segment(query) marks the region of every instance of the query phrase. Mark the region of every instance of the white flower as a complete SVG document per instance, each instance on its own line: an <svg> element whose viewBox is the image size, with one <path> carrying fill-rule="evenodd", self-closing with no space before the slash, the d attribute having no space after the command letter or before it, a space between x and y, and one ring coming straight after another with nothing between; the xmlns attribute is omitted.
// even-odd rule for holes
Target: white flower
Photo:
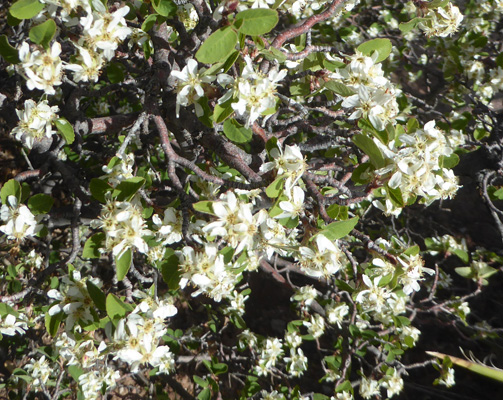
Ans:
<svg viewBox="0 0 503 400"><path fill-rule="evenodd" d="M181 212L169 206L164 212L164 217L162 221L156 213L152 218L154 224L158 229L157 233L157 237L161 240L161 245L172 244L181 241L183 236L182 233L183 218L182 217Z"/></svg>
<svg viewBox="0 0 503 400"><path fill-rule="evenodd" d="M10 336L15 336L16 334L23 335L28 328L27 323L21 320L17 320L15 316L11 314L9 314L3 318L0 315L0 334Z"/></svg>
<svg viewBox="0 0 503 400"><path fill-rule="evenodd" d="M452 368L448 368L446 372L442 374L442 376L438 381L438 383L443 385L447 387L451 387L455 384L454 369Z"/></svg>
<svg viewBox="0 0 503 400"><path fill-rule="evenodd" d="M337 244L331 241L321 234L315 236L313 241L316 246L311 248L305 247L300 247L299 252L299 259L301 268L306 271L308 275L320 278L321 277L329 277L338 272L341 268L345 259L344 255L337 245Z"/></svg>
<svg viewBox="0 0 503 400"><path fill-rule="evenodd" d="M23 367L29 372L31 372L31 377L34 378L33 385L36 386L45 385L48 381L51 375L52 369L50 365L45 356L43 356L38 360L34 360L36 359L31 358L29 363Z"/></svg>
<svg viewBox="0 0 503 400"><path fill-rule="evenodd" d="M203 76L198 71L198 65L197 61L193 59L189 59L185 67L180 71L172 71L170 75L177 80L177 88L176 111L177 117L179 117L179 112L180 106L187 106L194 103L196 107L196 116L202 116L202 108L197 102L204 94L203 83L210 84L215 78L215 76L209 75Z"/></svg>
<svg viewBox="0 0 503 400"><path fill-rule="evenodd" d="M27 237L33 236L40 231L43 225L39 225L36 217L31 212L28 207L23 204L18 205L17 197L10 195L7 199L7 204L2 205L0 209L0 217L2 221L6 222L6 224L0 226L0 232L2 232L6 235L8 239L13 239L21 241Z"/></svg>
<svg viewBox="0 0 503 400"><path fill-rule="evenodd" d="M397 394L398 394L402 391L404 383L397 370L393 368L393 373L394 374L390 375L389 374L384 377L383 385L387 390L387 394L388 398L390 398Z"/></svg>
<svg viewBox="0 0 503 400"><path fill-rule="evenodd" d="M289 191L287 191L287 197L290 199L287 201L280 201L279 206L284 212L274 217L279 219L284 218L294 218L299 216L302 214L304 207L304 199L305 195L303 190L299 186L295 186Z"/></svg>
<svg viewBox="0 0 503 400"><path fill-rule="evenodd" d="M23 141L25 146L30 149L32 148L35 141L43 139L45 137L50 139L55 132L52 128L52 122L57 119L57 113L60 109L56 106L49 106L47 100L44 100L38 103L30 99L25 101L24 106L24 110L16 110L19 120L17 127L12 130L11 135L14 135L19 141Z"/></svg>
<svg viewBox="0 0 503 400"><path fill-rule="evenodd" d="M54 95L55 91L54 87L62 84L61 80L63 68L63 64L59 56L61 52L61 46L59 42L55 41L49 50L43 51L37 49L31 53L30 48L27 42L23 42L19 50L19 58L21 63L16 66L18 72L27 79L26 83L29 90L38 89L43 91L48 95Z"/></svg>
<svg viewBox="0 0 503 400"><path fill-rule="evenodd" d="M334 301L326 306L326 315L327 319L330 324L337 325L341 330L342 326L341 324L345 317L349 312L349 306L344 303L337 305Z"/></svg>
<svg viewBox="0 0 503 400"><path fill-rule="evenodd" d="M79 62L78 64L74 63L66 65L64 69L70 70L74 72L73 79L76 83L81 81L86 82L97 82L102 68L104 64L104 59L101 54L85 48L79 45L75 45L79 52L77 59Z"/></svg>
<svg viewBox="0 0 503 400"><path fill-rule="evenodd" d="M362 377L359 390L360 395L365 399L369 399L373 396L377 395L380 393L379 388L379 382L371 379L368 379L364 377Z"/></svg>
<svg viewBox="0 0 503 400"><path fill-rule="evenodd" d="M342 104L342 107L347 108L356 108L349 118L350 120L354 119L358 119L362 117L368 117L373 126L378 130L382 130L385 128L383 115L385 112L384 105L391 100L391 95L381 90L371 90L362 84L358 89L358 94L346 97Z"/></svg>
<svg viewBox="0 0 503 400"><path fill-rule="evenodd" d="M79 41L79 45L87 47L89 49L96 49L102 53L105 59L110 60L114 57L115 51L120 43L128 37L132 32L131 28L127 27L126 21L124 17L129 13L129 7L125 6L117 9L114 13L110 14L101 1L93 1L93 6L96 11L92 11L91 7L85 7L87 12L87 16L81 18L80 23L83 29L83 34Z"/></svg>

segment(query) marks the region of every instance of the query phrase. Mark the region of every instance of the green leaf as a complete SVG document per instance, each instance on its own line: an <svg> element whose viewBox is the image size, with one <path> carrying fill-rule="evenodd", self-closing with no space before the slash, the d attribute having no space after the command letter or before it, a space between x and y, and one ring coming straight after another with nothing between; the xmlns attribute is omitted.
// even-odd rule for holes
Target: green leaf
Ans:
<svg viewBox="0 0 503 400"><path fill-rule="evenodd" d="M266 188L266 195L271 198L275 198L279 197L283 189L285 178L281 176L277 178Z"/></svg>
<svg viewBox="0 0 503 400"><path fill-rule="evenodd" d="M5 303L0 303L0 316L4 317L10 314L10 315L14 315L15 317L19 317L19 313L10 306Z"/></svg>
<svg viewBox="0 0 503 400"><path fill-rule="evenodd" d="M342 206L335 204L331 204L326 210L327 213L331 218L340 220L344 220L348 219L348 207L346 206Z"/></svg>
<svg viewBox="0 0 503 400"><path fill-rule="evenodd" d="M413 19L405 23L401 23L399 24L399 28L404 34L409 32L416 27L419 23L425 19L426 18L422 18L416 17L418 18L413 18Z"/></svg>
<svg viewBox="0 0 503 400"><path fill-rule="evenodd" d="M204 388L208 387L209 384L208 383L206 380L196 375L194 375L193 378L194 382L201 387Z"/></svg>
<svg viewBox="0 0 503 400"><path fill-rule="evenodd" d="M312 400L329 400L330 398L328 396L318 393L314 393L312 397Z"/></svg>
<svg viewBox="0 0 503 400"><path fill-rule="evenodd" d="M211 400L211 392L210 388L206 388L202 390L197 397L198 400Z"/></svg>
<svg viewBox="0 0 503 400"><path fill-rule="evenodd" d="M404 207L405 205L403 198L402 193L399 187L398 187L394 189L387 185L386 184L385 189L389 198L393 204L394 205L398 207Z"/></svg>
<svg viewBox="0 0 503 400"><path fill-rule="evenodd" d="M211 34L200 47L195 56L198 61L202 63L209 64L225 60L234 50L238 39L236 32L229 26L221 28Z"/></svg>
<svg viewBox="0 0 503 400"><path fill-rule="evenodd" d="M407 121L406 128L407 126L407 132L409 135L412 134L417 131L418 128L419 130L419 123L417 119L415 118L409 118Z"/></svg>
<svg viewBox="0 0 503 400"><path fill-rule="evenodd" d="M350 96L355 94L354 91L345 85L339 82L335 81L329 81L324 84L325 85L323 86L327 88L335 93L336 93L344 97Z"/></svg>
<svg viewBox="0 0 503 400"><path fill-rule="evenodd" d="M251 130L242 126L236 121L234 119L230 119L225 121L223 127L223 131L226 137L230 140L236 143L245 143L249 142L252 138L253 134Z"/></svg>
<svg viewBox="0 0 503 400"><path fill-rule="evenodd" d="M49 19L41 24L32 27L29 32L29 37L32 42L41 45L47 49L56 31L56 24L53 19Z"/></svg>
<svg viewBox="0 0 503 400"><path fill-rule="evenodd" d="M115 259L116 265L116 269L117 277L118 281L122 281L127 274L131 265L132 257L132 250L128 249L119 257Z"/></svg>
<svg viewBox="0 0 503 400"><path fill-rule="evenodd" d="M169 290L176 290L179 288L179 284L181 276L178 266L179 264L179 260L177 256L173 252L163 260L160 264L159 268L161 272L162 277L164 281L168 286Z"/></svg>
<svg viewBox="0 0 503 400"><path fill-rule="evenodd" d="M337 221L330 224L323 228L319 233L323 235L328 239L332 241L342 238L346 236L353 230L359 220L358 216L350 219L342 221Z"/></svg>
<svg viewBox="0 0 503 400"><path fill-rule="evenodd" d="M371 167L371 163L361 163L353 172L351 178L352 181L359 185L367 184L371 179L371 177L368 173L368 171Z"/></svg>
<svg viewBox="0 0 503 400"><path fill-rule="evenodd" d="M498 66L502 68L503 68L503 52L499 53L495 60L497 65Z"/></svg>
<svg viewBox="0 0 503 400"><path fill-rule="evenodd" d="M373 166L377 169L382 168L386 165L385 160L381 152L378 147L374 142L374 141L367 136L363 134L358 134L353 136L352 140L354 144L360 148L364 153L368 155Z"/></svg>
<svg viewBox="0 0 503 400"><path fill-rule="evenodd" d="M49 212L52 207L54 200L51 196L44 194L37 194L29 198L27 205L30 210L33 214L45 214Z"/></svg>
<svg viewBox="0 0 503 400"><path fill-rule="evenodd" d="M213 201L200 201L198 202L197 202L192 205L194 209L195 210L204 213L212 215L216 215L215 214L212 207Z"/></svg>
<svg viewBox="0 0 503 400"><path fill-rule="evenodd" d="M379 131L377 130L367 118L360 118L358 121L358 126L363 132L368 133L377 138L383 143L386 144L389 142L387 130Z"/></svg>
<svg viewBox="0 0 503 400"><path fill-rule="evenodd" d="M91 194L94 198L102 203L106 203L105 193L109 191L114 190L113 189L108 183L101 179L96 178L92 178L90 184L90 188Z"/></svg>
<svg viewBox="0 0 503 400"><path fill-rule="evenodd" d="M376 64L386 59L389 55L391 53L392 47L391 41L388 39L374 39L361 44L356 49L365 55L370 56L374 51L378 51L378 56L375 62Z"/></svg>
<svg viewBox="0 0 503 400"><path fill-rule="evenodd" d="M426 4L427 8L432 9L442 7L442 8L446 6L449 2L449 0L432 0L431 2L427 3Z"/></svg>
<svg viewBox="0 0 503 400"><path fill-rule="evenodd" d="M140 177L134 177L123 181L119 183L112 193L112 197L119 201L129 201L137 192L141 188L145 182L145 179Z"/></svg>
<svg viewBox="0 0 503 400"><path fill-rule="evenodd" d="M73 128L71 124L64 118L59 118L54 122L57 129L61 134L65 140L67 144L71 144L75 141L75 136Z"/></svg>
<svg viewBox="0 0 503 400"><path fill-rule="evenodd" d="M90 296L97 308L103 311L106 311L106 297L103 291L90 280L88 279L86 282L87 289Z"/></svg>
<svg viewBox="0 0 503 400"><path fill-rule="evenodd" d="M108 79L112 83L117 83L122 82L125 78L124 70L124 66L119 63L113 62L108 65L108 66L106 70Z"/></svg>
<svg viewBox="0 0 503 400"><path fill-rule="evenodd" d="M145 32L147 32L152 29L152 28L155 24L156 23L159 16L159 14L150 14L144 21L141 26L141 29Z"/></svg>
<svg viewBox="0 0 503 400"><path fill-rule="evenodd" d="M84 373L84 369L77 365L70 365L66 367L66 369L72 378L77 382L78 382L78 378Z"/></svg>
<svg viewBox="0 0 503 400"><path fill-rule="evenodd" d="M20 62L17 49L10 45L9 43L6 35L1 35L0 38L0 56L4 58L5 61L12 64L16 64Z"/></svg>
<svg viewBox="0 0 503 400"><path fill-rule="evenodd" d="M282 51L278 49L271 46L270 48L260 50L260 54L264 55L266 59L272 61L276 60L280 63L284 63L287 59L287 55Z"/></svg>
<svg viewBox="0 0 503 400"><path fill-rule="evenodd" d="M166 17L177 15L176 14L178 8L176 4L171 0L152 0L151 3L155 11L159 14Z"/></svg>
<svg viewBox="0 0 503 400"><path fill-rule="evenodd" d="M108 316L114 325L115 326L118 320L126 316L127 313L133 310L133 307L123 301L115 295L110 293L106 299L106 311Z"/></svg>
<svg viewBox="0 0 503 400"><path fill-rule="evenodd" d="M323 61L323 66L330 71L333 72L337 69L345 67L346 64L342 63L344 62L337 61L333 61L326 59L324 60Z"/></svg>
<svg viewBox="0 0 503 400"><path fill-rule="evenodd" d="M223 73L227 72L234 64L239 57L240 53L240 52L236 50L229 56L221 68Z"/></svg>
<svg viewBox="0 0 503 400"><path fill-rule="evenodd" d="M476 128L474 131L473 135L475 140L479 141L485 138L490 136L490 133L486 130L483 128Z"/></svg>
<svg viewBox="0 0 503 400"><path fill-rule="evenodd" d="M15 196L18 202L19 203L21 199L22 189L20 184L15 179L11 179L5 183L0 191L0 197L2 204L7 204L7 200L8 196Z"/></svg>
<svg viewBox="0 0 503 400"><path fill-rule="evenodd" d="M229 100L222 104L223 105L217 104L216 105L214 109L213 116L213 118L215 123L220 123L227 119L228 117L234 113L234 110L231 105L233 99L229 99Z"/></svg>
<svg viewBox="0 0 503 400"><path fill-rule="evenodd" d="M235 18L235 24L242 20L242 24L239 29L240 33L253 36L263 35L271 31L276 25L279 19L277 11L270 9L259 9L250 9L239 12Z"/></svg>
<svg viewBox="0 0 503 400"><path fill-rule="evenodd" d="M105 233L100 232L93 235L86 241L82 254L82 258L100 258L101 254L98 250L103 247L105 239Z"/></svg>
<svg viewBox="0 0 503 400"><path fill-rule="evenodd" d="M50 335L51 337L55 337L59 329L61 323L65 314L62 311L57 314L52 316L47 312L45 315L45 326L47 331Z"/></svg>
<svg viewBox="0 0 503 400"><path fill-rule="evenodd" d="M12 16L18 19L30 19L34 17L39 14L42 10L46 6L38 0L19 0L10 7L9 12Z"/></svg>
<svg viewBox="0 0 503 400"><path fill-rule="evenodd" d="M444 168L450 169L454 168L458 164L460 160L458 155L454 153L450 154L452 155L446 156L441 156L439 162L440 166Z"/></svg>

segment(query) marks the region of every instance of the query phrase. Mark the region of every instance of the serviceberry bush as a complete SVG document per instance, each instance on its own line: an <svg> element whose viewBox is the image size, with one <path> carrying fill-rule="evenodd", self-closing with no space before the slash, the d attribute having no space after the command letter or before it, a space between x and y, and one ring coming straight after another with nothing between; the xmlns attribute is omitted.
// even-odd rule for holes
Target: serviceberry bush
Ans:
<svg viewBox="0 0 503 400"><path fill-rule="evenodd" d="M500 331L485 322L469 325L470 300L481 293L503 258L495 252L469 246L462 238L451 235L413 236L406 226L431 206L453 199L461 185L453 169L466 152L483 151L490 165L479 174L480 192L501 234L503 229L498 201L503 199L502 158L503 117L499 94L503 89L503 0L432 1L314 0L191 0L17 0L1 5L1 109L5 136L16 145L17 161L1 190L0 333L5 360L0 388L12 398L97 399L133 390L145 398L341 400L393 398L402 392L409 370L434 366L439 371L435 383L451 387L455 381L451 360L438 361L425 354L421 362L409 363L406 356L421 338L420 316L431 314L486 336ZM453 290L454 279L466 279L464 291ZM457 269L447 266L454 256Z"/></svg>

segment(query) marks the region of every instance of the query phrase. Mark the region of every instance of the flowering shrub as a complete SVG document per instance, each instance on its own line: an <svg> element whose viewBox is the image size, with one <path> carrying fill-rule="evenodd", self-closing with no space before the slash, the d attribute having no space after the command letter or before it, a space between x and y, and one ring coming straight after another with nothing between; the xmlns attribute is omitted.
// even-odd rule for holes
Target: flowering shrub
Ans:
<svg viewBox="0 0 503 400"><path fill-rule="evenodd" d="M503 120L494 103L503 87L503 53L498 54L503 3L499 0L379 2L368 0L147 1L55 0L20 0L11 2L0 43L5 90L12 96L12 116L5 116L11 140L15 140L28 166L1 186L0 245L5 255L0 279L2 344L12 361L2 387L17 399L32 391L54 400L68 395L87 400L118 392L134 383L142 395L164 395L168 387L183 398L329 399L392 398L402 392L408 371L433 364L441 372L435 383L451 387L455 382L452 363L425 358L419 363L408 362L407 353L421 340L420 314L442 314L456 324L467 325L471 298L481 293L500 258L482 248L475 250L455 236L419 237L408 233L409 210L453 199L461 185L453 169L464 155L485 140L492 166L481 175L481 191L502 234L501 212L494 203L501 198L501 148L496 149ZM473 287L461 293L452 291L455 272ZM454 271L443 264L451 256L458 260ZM486 324L473 332L495 332Z"/></svg>

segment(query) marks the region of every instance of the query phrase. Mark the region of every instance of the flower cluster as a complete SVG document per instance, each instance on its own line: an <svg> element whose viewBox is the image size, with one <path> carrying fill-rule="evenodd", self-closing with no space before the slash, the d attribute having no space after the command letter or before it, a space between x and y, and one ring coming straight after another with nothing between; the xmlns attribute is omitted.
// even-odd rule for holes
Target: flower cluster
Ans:
<svg viewBox="0 0 503 400"><path fill-rule="evenodd" d="M364 55L357 50L355 55L347 57L347 64L345 68L337 69L335 73L331 75L331 78L344 84L356 92L356 94L346 97L342 103L342 107L354 109L349 119L368 118L374 127L378 130L383 130L387 123L392 122L398 111L398 106L396 100L396 96L400 93L391 82L384 76L384 72L380 63L376 62L379 56L379 52L375 51L371 57Z"/></svg>
<svg viewBox="0 0 503 400"><path fill-rule="evenodd" d="M19 204L18 199L14 196L11 195L7 197L7 204L3 204L0 210L0 219L6 223L4 225L0 225L0 232L3 232L10 239L21 241L28 237L33 236L42 229L42 225L39 224L41 215L34 216L28 207L23 204Z"/></svg>
<svg viewBox="0 0 503 400"><path fill-rule="evenodd" d="M277 99L275 95L277 85L287 74L286 70L279 71L275 70L269 71L267 76L254 68L251 58L247 56L244 58L245 64L239 78L235 79L227 74L219 74L217 80L220 85L228 89L226 93L219 100L220 105L232 99L232 107L238 116L246 119L246 127L250 126L258 118L268 112L270 113L276 105Z"/></svg>
<svg viewBox="0 0 503 400"><path fill-rule="evenodd" d="M447 158L453 154L453 148L442 131L435 127L435 121L429 121L422 129L418 129L413 132L400 135L397 141L391 141L387 147L378 139L373 140L389 161L388 166L375 171L378 176L390 176L388 184L391 189L400 189L405 204L417 196L422 196L424 203L429 204L438 199L444 199L453 197L459 187L457 178L451 169L443 167L443 160ZM398 215L402 210L395 206L390 199L386 199L384 204L381 200L375 200L374 205L389 214Z"/></svg>
<svg viewBox="0 0 503 400"><path fill-rule="evenodd" d="M30 99L25 101L23 110L16 110L19 120L18 126L11 131L11 135L15 136L20 141L22 141L27 148L31 149L35 141L39 141L45 138L50 138L56 133L53 129L52 124L57 118L58 106L49 106L48 101L44 100L37 103Z"/></svg>
<svg viewBox="0 0 503 400"><path fill-rule="evenodd" d="M106 235L105 244L106 251L112 251L113 255L119 257L124 254L127 250L134 248L145 254L148 252L148 246L144 239L144 236L150 235L151 231L146 227L146 223L142 216L142 208L138 201L134 199L130 202L126 201L115 201L111 200L106 203L103 208L99 220L95 220L94 227L103 229Z"/></svg>

